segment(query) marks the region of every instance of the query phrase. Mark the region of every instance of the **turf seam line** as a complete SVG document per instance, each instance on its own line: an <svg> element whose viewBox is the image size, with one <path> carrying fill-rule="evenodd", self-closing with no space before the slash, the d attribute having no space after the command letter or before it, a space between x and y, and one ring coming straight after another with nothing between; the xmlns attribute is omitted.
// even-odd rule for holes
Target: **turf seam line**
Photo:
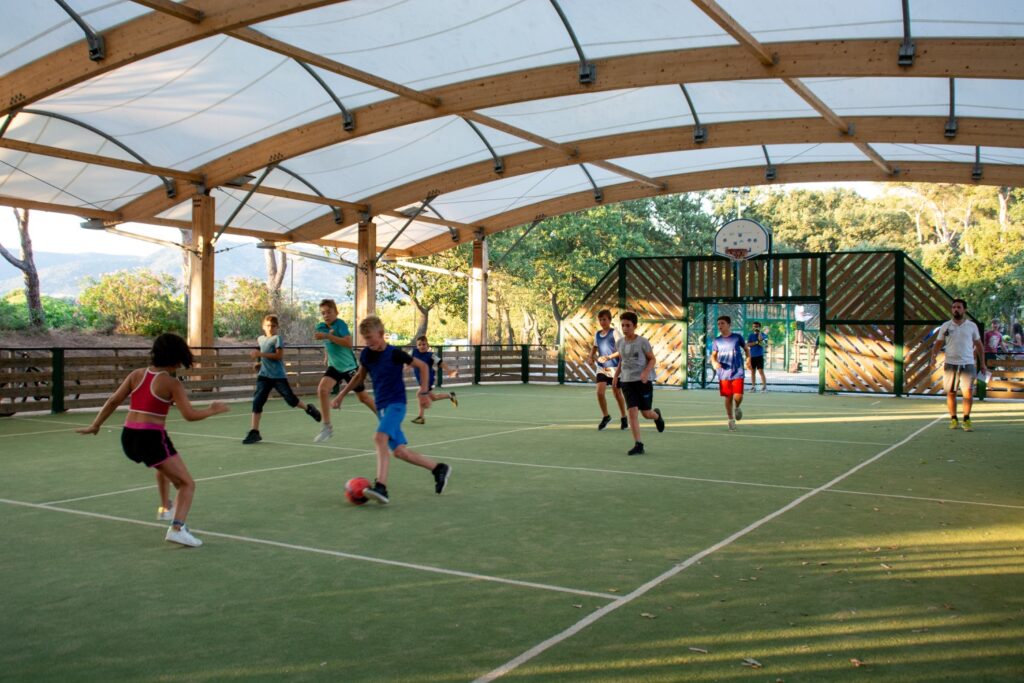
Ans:
<svg viewBox="0 0 1024 683"><path fill-rule="evenodd" d="M971 501L955 499L915 496L849 490L839 489L830 489L827 493L832 493L902 499L943 503L947 503L980 506L1015 509L1024 509L1024 505L1018 505Z"/></svg>
<svg viewBox="0 0 1024 683"><path fill-rule="evenodd" d="M640 597L709 555L729 545L799 505L810 498L826 490L908 442L944 418L940 417L934 419L908 436L848 470L824 484L800 496L784 506L752 523L713 545L695 554L625 595L591 613L571 626L476 679L473 683L487 683L501 677L586 628L608 614Z"/></svg>
<svg viewBox="0 0 1024 683"><path fill-rule="evenodd" d="M23 436L31 436L41 434L48 434L52 433L74 431L77 427L70 427L70 428L43 430L35 432L30 432L7 434L0 434L0 438Z"/></svg>
<svg viewBox="0 0 1024 683"><path fill-rule="evenodd" d="M384 559L331 550L207 530L196 528L192 531L208 536L317 554L451 576L523 587L613 600L619 596L613 594L590 591L534 582L511 579L431 566ZM151 522L110 515L0 498L0 503L17 506L54 511L111 521L123 522L152 527L165 528L167 523Z"/></svg>

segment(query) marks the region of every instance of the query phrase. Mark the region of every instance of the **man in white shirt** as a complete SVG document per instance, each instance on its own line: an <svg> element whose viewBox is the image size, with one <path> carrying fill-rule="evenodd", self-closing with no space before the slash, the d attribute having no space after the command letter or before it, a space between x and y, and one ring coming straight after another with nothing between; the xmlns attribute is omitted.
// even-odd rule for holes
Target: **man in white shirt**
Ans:
<svg viewBox="0 0 1024 683"><path fill-rule="evenodd" d="M987 373L984 350L978 328L974 322L966 318L966 303L963 299L957 298L952 301L952 319L944 323L939 329L931 351L931 361L933 365L940 346L944 345L944 389L946 393L948 410L950 415L950 429L960 428L956 411L956 396L958 384L963 396L964 410L963 431L973 431L970 418L974 385L977 375L976 357L979 361L981 373Z"/></svg>

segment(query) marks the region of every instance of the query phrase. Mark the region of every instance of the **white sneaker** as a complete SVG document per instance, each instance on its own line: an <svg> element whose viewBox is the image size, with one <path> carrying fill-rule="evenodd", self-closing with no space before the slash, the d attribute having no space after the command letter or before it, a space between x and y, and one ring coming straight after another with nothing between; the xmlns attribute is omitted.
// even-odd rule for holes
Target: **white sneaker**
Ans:
<svg viewBox="0 0 1024 683"><path fill-rule="evenodd" d="M172 499L168 508L162 507L158 507L157 520L160 521L172 521L174 518L174 512L175 504Z"/></svg>
<svg viewBox="0 0 1024 683"><path fill-rule="evenodd" d="M175 543L191 547L199 547L203 545L203 542L191 534L187 527L184 524L179 530L175 530L173 526L169 527L165 536L166 541Z"/></svg>
<svg viewBox="0 0 1024 683"><path fill-rule="evenodd" d="M728 423L728 429L731 431L736 431L737 429L735 420L729 420Z"/></svg>
<svg viewBox="0 0 1024 683"><path fill-rule="evenodd" d="M329 439L333 436L333 427L330 425L324 425L321 430L318 434L314 439L314 443L320 443L325 441Z"/></svg>
<svg viewBox="0 0 1024 683"><path fill-rule="evenodd" d="M735 419L738 421L743 419L743 414L742 410L740 406L736 406L734 411L735 415Z"/></svg>

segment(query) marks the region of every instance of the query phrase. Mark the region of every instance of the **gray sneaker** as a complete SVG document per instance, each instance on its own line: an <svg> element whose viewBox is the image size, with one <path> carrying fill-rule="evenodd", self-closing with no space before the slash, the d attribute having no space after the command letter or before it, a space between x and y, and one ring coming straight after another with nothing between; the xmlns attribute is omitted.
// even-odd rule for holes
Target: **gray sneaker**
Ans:
<svg viewBox="0 0 1024 683"><path fill-rule="evenodd" d="M329 440L333 435L333 426L325 424L317 435L314 439L314 443L319 443Z"/></svg>
<svg viewBox="0 0 1024 683"><path fill-rule="evenodd" d="M743 416L743 414L742 410L740 406L736 406L734 411L735 413L735 419L738 421L742 420Z"/></svg>

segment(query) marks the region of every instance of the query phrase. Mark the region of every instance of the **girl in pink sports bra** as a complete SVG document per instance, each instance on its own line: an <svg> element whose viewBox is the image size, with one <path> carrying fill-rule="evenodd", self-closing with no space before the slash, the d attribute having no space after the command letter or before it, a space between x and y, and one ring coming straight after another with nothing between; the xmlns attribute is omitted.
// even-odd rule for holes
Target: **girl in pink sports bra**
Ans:
<svg viewBox="0 0 1024 683"><path fill-rule="evenodd" d="M129 409L121 436L122 448L129 459L155 469L160 502L157 519L171 521L164 540L192 547L202 546L202 541L192 535L185 523L194 496L195 482L167 435L165 421L170 407L173 403L187 421L201 420L229 409L223 402L215 401L206 409L196 409L192 405L183 386L173 373L179 367L192 367L193 356L185 341L176 334L164 334L155 339L151 354L151 366L132 371L106 402L89 427L75 430L82 434L97 434L101 426L124 401L130 397ZM169 484L177 489L177 499L172 502L169 497Z"/></svg>

